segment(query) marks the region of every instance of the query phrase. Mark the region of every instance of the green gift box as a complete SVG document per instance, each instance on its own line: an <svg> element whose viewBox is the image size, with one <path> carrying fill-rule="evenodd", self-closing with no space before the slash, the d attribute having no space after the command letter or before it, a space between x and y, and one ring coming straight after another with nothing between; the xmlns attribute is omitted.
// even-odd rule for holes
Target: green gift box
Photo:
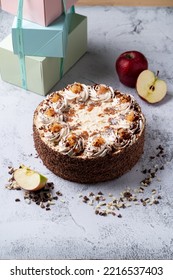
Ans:
<svg viewBox="0 0 173 280"><path fill-rule="evenodd" d="M46 95L57 82L61 79L62 73L64 74L84 55L87 50L87 17L75 13L71 15L71 24L68 33L68 42L66 55L62 62L62 58L47 57L27 56L25 58L25 64L27 89L38 94L42 95ZM18 86L22 88L22 79L20 69L21 69L19 56L13 53L12 38L11 34L0 43L0 72L2 80Z"/></svg>

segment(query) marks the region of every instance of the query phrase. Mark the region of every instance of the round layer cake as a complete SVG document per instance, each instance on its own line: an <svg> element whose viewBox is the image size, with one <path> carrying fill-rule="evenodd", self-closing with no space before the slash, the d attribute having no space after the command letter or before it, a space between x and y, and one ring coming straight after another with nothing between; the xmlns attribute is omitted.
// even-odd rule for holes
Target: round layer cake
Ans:
<svg viewBox="0 0 173 280"><path fill-rule="evenodd" d="M47 96L36 109L34 115L33 133L34 139L35 147L40 157L47 168L57 175L65 179L81 183L92 183L104 181L116 178L122 175L129 170L136 164L143 152L145 124L145 119L138 104L133 96L119 92L104 84L88 85L78 83L74 83L61 90L54 92Z"/></svg>

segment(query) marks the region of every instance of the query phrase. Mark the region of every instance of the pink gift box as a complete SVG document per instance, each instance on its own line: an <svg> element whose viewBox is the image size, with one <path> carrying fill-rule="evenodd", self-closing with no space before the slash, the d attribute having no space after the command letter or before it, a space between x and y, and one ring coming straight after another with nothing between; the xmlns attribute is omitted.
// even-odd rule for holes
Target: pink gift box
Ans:
<svg viewBox="0 0 173 280"><path fill-rule="evenodd" d="M24 0L23 15L23 17L27 20L29 20L39 24L43 26L47 26L51 23L63 13L63 1L61 0ZM0 0L1 2L1 9L15 15L17 14L18 2L18 0ZM76 0L65 0L67 10L78 1Z"/></svg>

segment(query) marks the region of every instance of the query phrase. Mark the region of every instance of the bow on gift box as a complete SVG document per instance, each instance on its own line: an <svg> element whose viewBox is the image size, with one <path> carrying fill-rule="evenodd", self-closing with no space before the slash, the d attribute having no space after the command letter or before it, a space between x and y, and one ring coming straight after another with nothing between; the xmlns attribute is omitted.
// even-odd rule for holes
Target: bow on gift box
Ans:
<svg viewBox="0 0 173 280"><path fill-rule="evenodd" d="M23 15L23 5L24 1L22 0L18 0L18 4L17 21L17 30L16 28L17 33L17 37L18 51L19 49L18 55L20 63L20 69L21 75L22 87L25 89L27 89L27 77L26 72L25 57L23 39L22 25ZM65 58L61 57L60 70L60 79L62 78L64 70L64 59ZM63 9L66 20L67 18L67 13L66 4L66 0L62 0ZM70 14L75 13L75 9L73 5L69 10L69 12ZM67 47L68 31L67 29L66 35L66 45ZM69 27L69 24L67 24L67 28Z"/></svg>

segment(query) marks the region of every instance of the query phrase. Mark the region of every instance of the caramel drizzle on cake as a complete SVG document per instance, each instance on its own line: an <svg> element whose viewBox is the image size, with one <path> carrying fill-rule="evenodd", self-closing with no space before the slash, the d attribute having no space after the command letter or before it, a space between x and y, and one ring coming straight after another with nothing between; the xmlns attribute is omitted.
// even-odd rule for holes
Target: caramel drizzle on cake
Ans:
<svg viewBox="0 0 173 280"><path fill-rule="evenodd" d="M101 84L90 86L78 83L74 83L59 91L51 93L42 103L38 108L35 120L36 127L39 129L41 138L53 149L63 154L73 157L79 157L86 158L104 156L109 153L118 153L124 148L134 143L141 134L145 125L145 119L138 104L131 95L122 93L118 91L114 91L112 87Z"/></svg>

